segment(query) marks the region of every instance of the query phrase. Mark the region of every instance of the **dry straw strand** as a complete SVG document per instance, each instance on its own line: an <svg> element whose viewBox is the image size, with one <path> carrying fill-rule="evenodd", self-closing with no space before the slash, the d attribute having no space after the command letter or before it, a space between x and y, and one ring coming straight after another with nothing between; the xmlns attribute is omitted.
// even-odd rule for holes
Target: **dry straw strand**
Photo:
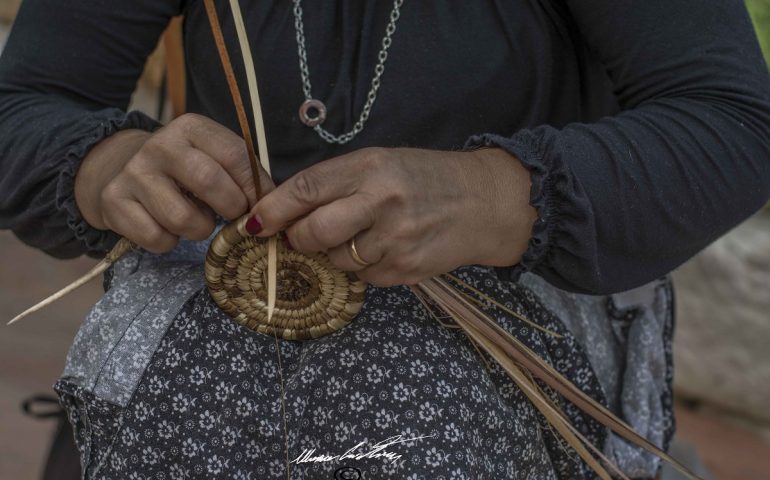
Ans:
<svg viewBox="0 0 770 480"><path fill-rule="evenodd" d="M498 363L512 361L524 368L597 421L633 444L646 450L669 463L690 480L702 480L678 461L637 433L628 425L603 406L584 393L515 337L501 327L473 303L466 299L444 280L437 276L418 284L415 288L432 300L449 315L468 333L471 326L486 342L479 345L494 344L497 348L488 352Z"/></svg>
<svg viewBox="0 0 770 480"><path fill-rule="evenodd" d="M121 238L107 255L88 272L84 275L55 293L19 314L6 324L10 325L36 312L62 298L80 287L104 272L123 255L132 249L136 248L136 244L125 238Z"/></svg>

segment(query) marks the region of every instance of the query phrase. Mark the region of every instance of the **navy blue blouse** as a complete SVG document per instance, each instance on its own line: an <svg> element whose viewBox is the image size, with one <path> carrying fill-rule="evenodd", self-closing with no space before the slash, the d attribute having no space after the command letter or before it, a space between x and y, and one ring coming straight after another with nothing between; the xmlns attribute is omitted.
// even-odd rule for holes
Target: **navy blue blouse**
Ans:
<svg viewBox="0 0 770 480"><path fill-rule="evenodd" d="M770 79L742 0L487 0L483 1L423 0L404 3L375 106L363 132L345 146L328 145L298 120L297 110L303 99L290 0L241 1L258 70L275 178L279 182L308 165L365 146L461 149L486 145L503 147L520 159L533 175L531 202L540 213L523 261L499 272L511 279L530 270L561 289L585 293L611 293L644 284L670 271L762 206L770 195ZM188 86L187 111L202 113L238 131L236 119L201 1L170 0L24 0L0 62L0 228L10 228L24 241L58 257L103 253L116 240L114 234L93 229L82 220L73 196L73 180L81 158L104 137L124 128L157 129L158 123L142 114L124 112L145 61L172 15L184 14ZM314 95L330 108L325 127L336 134L351 129L363 106L392 3L385 1L336 0L304 2L308 58ZM231 53L239 50L227 1L218 3ZM235 63L240 82L246 80L241 66Z"/></svg>

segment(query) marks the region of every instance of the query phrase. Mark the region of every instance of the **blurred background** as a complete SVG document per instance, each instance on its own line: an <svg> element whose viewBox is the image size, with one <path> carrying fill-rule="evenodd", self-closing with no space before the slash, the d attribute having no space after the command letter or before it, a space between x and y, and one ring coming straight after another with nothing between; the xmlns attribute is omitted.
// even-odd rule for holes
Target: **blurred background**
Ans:
<svg viewBox="0 0 770 480"><path fill-rule="evenodd" d="M770 478L770 205L676 271L677 323L675 342L675 384L678 430L673 453L712 480L765 480ZM20 406L25 399L37 393L52 393L51 386L61 372L66 352L82 319L102 293L100 281L94 281L54 307L38 313L33 320L8 328L0 328L0 479L32 480L40 478L57 422L56 418L38 419L25 415ZM86 272L96 261L84 258L67 261L55 260L19 242L10 232L0 232L0 320L6 320ZM168 81L175 82L173 67L166 77L164 46L176 41L172 35L164 40L149 61L133 99L132 107L166 119L182 107L179 88L170 97L160 93ZM770 0L746 0L766 56L770 60ZM0 51L8 33L20 0L0 0ZM670 471L664 472L665 480L680 478Z"/></svg>

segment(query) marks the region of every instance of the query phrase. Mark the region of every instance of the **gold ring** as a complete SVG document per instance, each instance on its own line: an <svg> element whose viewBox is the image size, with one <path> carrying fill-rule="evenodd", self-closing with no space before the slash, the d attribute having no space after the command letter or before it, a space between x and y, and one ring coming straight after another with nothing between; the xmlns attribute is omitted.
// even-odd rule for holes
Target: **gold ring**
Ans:
<svg viewBox="0 0 770 480"><path fill-rule="evenodd" d="M370 263L362 259L358 252L356 248L355 241L355 236L349 240L349 249L351 256L355 262L361 266L366 267L370 265Z"/></svg>

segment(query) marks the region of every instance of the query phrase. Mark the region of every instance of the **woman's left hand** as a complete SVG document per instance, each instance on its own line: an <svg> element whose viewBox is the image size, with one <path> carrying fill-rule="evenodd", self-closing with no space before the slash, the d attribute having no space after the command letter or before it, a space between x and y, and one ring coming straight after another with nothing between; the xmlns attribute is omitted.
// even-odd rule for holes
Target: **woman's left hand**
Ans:
<svg viewBox="0 0 770 480"><path fill-rule="evenodd" d="M529 204L530 174L515 157L500 149L485 149L468 152L449 152L414 149L366 148L319 163L298 173L261 199L252 210L253 216L248 225L251 232L261 237L268 237L285 229L288 240L294 249L302 253L326 252L333 264L345 271L354 271L359 278L376 286L409 285L468 264L503 266L517 264L526 248L537 213ZM353 259L348 241L355 237L356 251L369 266L362 266Z"/></svg>

